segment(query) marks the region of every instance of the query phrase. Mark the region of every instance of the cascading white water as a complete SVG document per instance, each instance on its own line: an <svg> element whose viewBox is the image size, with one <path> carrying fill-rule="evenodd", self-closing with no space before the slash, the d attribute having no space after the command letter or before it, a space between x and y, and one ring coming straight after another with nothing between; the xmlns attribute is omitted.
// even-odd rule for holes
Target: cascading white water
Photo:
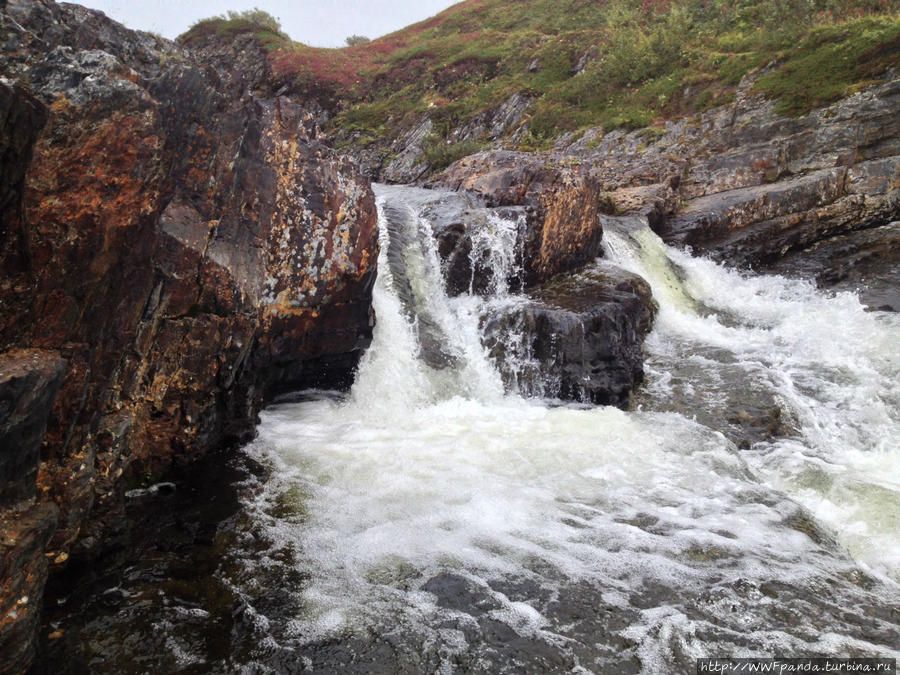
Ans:
<svg viewBox="0 0 900 675"><path fill-rule="evenodd" d="M828 525L852 554L876 571L900 581L900 354L900 322L896 313L868 312L850 292L827 296L807 282L776 277L740 274L709 261L666 247L646 226L631 233L610 228L606 234L606 249L620 264L647 279L660 303L660 313L648 346L651 355L649 387L656 390L661 407L672 392L670 363L693 358L698 362L676 386L709 391L709 379L716 378L719 389L730 387L768 389L796 424L798 434L757 444L743 455L758 476L806 506L818 520ZM674 280L672 264L684 273L683 285ZM700 313L688 297L708 310Z"/></svg>
<svg viewBox="0 0 900 675"><path fill-rule="evenodd" d="M661 309L649 341L649 379L643 412L566 406L504 393L500 377L481 346L477 321L486 299L445 297L432 238L426 235L416 283L458 360L451 367L434 370L417 357L416 331L394 290L389 266L382 259L374 299L378 323L349 398L313 394L304 402L274 406L263 414L258 438L246 451L274 468L246 505L271 548L269 557L244 561L252 570L288 564L303 573L303 583L284 590L297 598L298 615L268 638L287 650L351 640L355 653L387 654L384 669L593 672L628 667L649 672L678 672L702 656L802 653L896 655L896 621L865 608L898 601L900 487L897 416L900 403L897 318L864 311L853 296L826 297L807 284L774 277L745 276L665 247L647 228L610 229L607 234L608 258L649 279ZM766 390L790 415L797 433L740 450L721 433L691 418L692 408L715 415L734 390ZM413 189L380 187L377 198L421 205L435 194ZM510 263L510 236L497 236L497 261Z"/></svg>

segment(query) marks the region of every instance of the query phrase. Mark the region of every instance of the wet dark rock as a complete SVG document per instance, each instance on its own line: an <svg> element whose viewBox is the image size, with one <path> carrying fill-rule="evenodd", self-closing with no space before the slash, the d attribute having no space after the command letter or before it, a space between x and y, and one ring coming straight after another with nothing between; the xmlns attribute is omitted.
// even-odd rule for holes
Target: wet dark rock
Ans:
<svg viewBox="0 0 900 675"><path fill-rule="evenodd" d="M14 350L0 354L0 581L0 672L19 672L35 653L35 633L40 617L41 602L48 571L46 548L57 522L57 507L54 503L35 504L41 444L48 418L61 383L66 364L56 352L36 350Z"/></svg>
<svg viewBox="0 0 900 675"><path fill-rule="evenodd" d="M66 364L57 352L37 350L13 350L0 354L0 509L22 500L32 500L35 496L41 444L49 415L61 383Z"/></svg>
<svg viewBox="0 0 900 675"><path fill-rule="evenodd" d="M474 584L464 577L449 573L443 573L430 579L422 585L421 589L435 596L435 602L441 607L468 614L474 617L480 617L493 610L501 609L501 605L484 589Z"/></svg>
<svg viewBox="0 0 900 675"><path fill-rule="evenodd" d="M524 266L524 243L526 215L522 207L506 207L486 208L475 198L465 193L447 193L446 197L426 206L421 213L431 224L441 260L447 293L452 296L468 293L486 296L508 288L518 290L525 280L521 277ZM495 270L490 259L490 247L495 246L498 238L496 230L501 227L511 230L507 234L511 240L513 253L508 278L495 278Z"/></svg>
<svg viewBox="0 0 900 675"><path fill-rule="evenodd" d="M9 247L10 257L6 264L13 265L20 269L26 268L30 263L28 256L28 231L22 208L25 173L30 162L36 140L47 119L47 109L28 89L17 82L0 77L0 242L11 242L15 245ZM7 316L0 318L0 323L5 323L16 318Z"/></svg>
<svg viewBox="0 0 900 675"><path fill-rule="evenodd" d="M900 220L887 225L836 236L820 241L806 249L790 253L766 268L767 272L812 279L822 288L858 293L862 302L872 309L884 311L900 311Z"/></svg>
<svg viewBox="0 0 900 675"><path fill-rule="evenodd" d="M21 508L0 510L0 579L4 583L0 595L0 672L17 674L24 672L36 652L37 632L40 622L43 595L50 561L46 556L47 545L57 524L57 509L55 503L30 504Z"/></svg>
<svg viewBox="0 0 900 675"><path fill-rule="evenodd" d="M632 390L643 380L643 339L650 330L656 309L649 287L640 277L610 266L604 266L574 275L563 275L529 294L529 300L492 311L482 318L484 344L502 372L506 384L527 395L556 398L628 407Z"/></svg>
<svg viewBox="0 0 900 675"><path fill-rule="evenodd" d="M449 342L444 332L428 311L426 302L415 291L410 279L407 260L410 248L418 249L418 258L422 255L420 234L415 215L406 205L388 203L383 206L382 214L390 236L387 256L395 290L409 321L415 325L420 358L432 368L442 369L455 363L455 357L447 351L446 346Z"/></svg>

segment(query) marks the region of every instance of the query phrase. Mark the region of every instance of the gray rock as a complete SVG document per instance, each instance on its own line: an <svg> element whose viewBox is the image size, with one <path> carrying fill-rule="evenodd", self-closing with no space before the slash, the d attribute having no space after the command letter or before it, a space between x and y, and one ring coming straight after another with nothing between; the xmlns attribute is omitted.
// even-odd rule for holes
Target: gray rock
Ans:
<svg viewBox="0 0 900 675"><path fill-rule="evenodd" d="M900 311L900 220L887 225L856 231L822 240L806 249L788 253L785 257L766 268L767 272L790 276L812 279L821 287L838 291L849 291L859 294L861 301L870 308L885 311Z"/></svg>
<svg viewBox="0 0 900 675"><path fill-rule="evenodd" d="M424 159L424 145L426 138L432 134L434 127L433 122L429 117L425 117L420 123L395 142L392 149L396 156L384 168L381 173L382 180L393 183L412 183L427 171L428 166Z"/></svg>
<svg viewBox="0 0 900 675"><path fill-rule="evenodd" d="M657 307L647 283L639 277L611 265L602 265L579 274L556 277L540 289L530 292L526 301L491 310L482 318L483 342L500 369L507 386L529 396L545 397L627 407L633 390L643 379L642 341L650 329Z"/></svg>
<svg viewBox="0 0 900 675"><path fill-rule="evenodd" d="M101 50L74 51L71 47L61 46L55 49L31 70L31 84L49 104L61 96L74 105L83 106L89 104L114 108L122 105L131 99L143 97L144 90L126 76L136 77L135 73L126 67L113 55Z"/></svg>

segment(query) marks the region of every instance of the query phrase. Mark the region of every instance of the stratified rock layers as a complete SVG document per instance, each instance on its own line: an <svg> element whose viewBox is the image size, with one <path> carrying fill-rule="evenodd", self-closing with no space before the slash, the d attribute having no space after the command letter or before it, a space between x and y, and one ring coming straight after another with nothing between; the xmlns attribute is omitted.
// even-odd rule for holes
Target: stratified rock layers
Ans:
<svg viewBox="0 0 900 675"><path fill-rule="evenodd" d="M833 278L826 265L837 265L845 270L841 277L867 278L877 288L871 299L873 306L882 306L887 293L871 275L849 269L874 265L889 270L894 280L900 259L889 225L900 218L900 123L896 114L900 100L900 79L874 86L797 119L777 116L774 102L754 93L752 86L758 73L742 82L733 103L690 118L632 132L591 130L575 143L543 154L500 150L467 156L430 180L433 185L472 190L494 205L530 205L529 230L532 234L533 283L547 277L539 271L561 272L578 264L582 256L593 255L601 236L579 219L582 212L568 207L587 194L599 211L645 216L664 240L729 262L764 269L775 264L780 272L815 276L824 284ZM802 252L823 242L870 228L873 234L830 245L829 263L813 265L822 255L804 261ZM787 266L777 263L787 254L794 262ZM554 217L553 200L563 205ZM851 242L863 242L864 251Z"/></svg>

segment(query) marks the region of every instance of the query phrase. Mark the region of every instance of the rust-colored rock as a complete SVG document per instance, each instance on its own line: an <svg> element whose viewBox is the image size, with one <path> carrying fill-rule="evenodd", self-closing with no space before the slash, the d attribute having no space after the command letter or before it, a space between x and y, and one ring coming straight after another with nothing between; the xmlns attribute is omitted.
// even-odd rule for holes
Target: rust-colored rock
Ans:
<svg viewBox="0 0 900 675"><path fill-rule="evenodd" d="M538 155L522 152L498 151L473 155L457 162L431 181L429 185L473 192L491 206L525 206L527 215L527 225L524 235L525 282L529 285L539 284L560 273L574 270L595 259L602 251L602 227L599 216L610 212L612 203L599 182L574 163L555 165L548 164Z"/></svg>
<svg viewBox="0 0 900 675"><path fill-rule="evenodd" d="M316 139L315 115L293 101L252 89L258 73L242 73L245 63L228 64L225 52L210 66L169 42L128 30L93 11L43 0L12 0L4 6L2 72L24 84L0 81L0 107L3 117L2 211L11 227L0 240L0 349L35 347L57 351L68 364L49 417L38 478L38 502L59 505L58 527L45 527L30 540L57 565L95 551L122 505L119 496L127 483L230 440L248 438L263 402L284 389L348 385L359 356L371 337L371 293L377 258L377 222L374 199L367 181ZM32 125L19 131L22 118Z"/></svg>

